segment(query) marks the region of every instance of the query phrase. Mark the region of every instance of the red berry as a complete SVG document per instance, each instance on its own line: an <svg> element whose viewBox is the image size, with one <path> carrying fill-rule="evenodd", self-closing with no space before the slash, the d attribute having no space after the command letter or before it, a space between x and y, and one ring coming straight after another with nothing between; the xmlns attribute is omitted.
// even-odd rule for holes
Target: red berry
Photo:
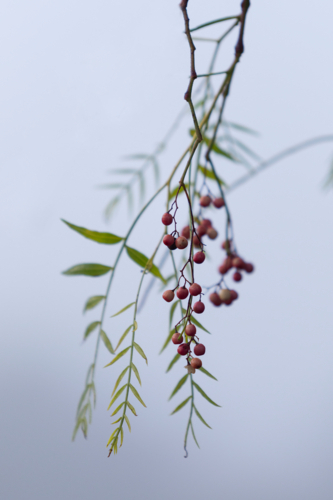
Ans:
<svg viewBox="0 0 333 500"><path fill-rule="evenodd" d="M189 346L188 345L184 343L184 344L179 345L178 349L177 350L178 354L181 354L179 355L183 356L187 354L189 350Z"/></svg>
<svg viewBox="0 0 333 500"><path fill-rule="evenodd" d="M245 262L240 257L236 257L232 259L232 266L238 269L243 269L245 264Z"/></svg>
<svg viewBox="0 0 333 500"><path fill-rule="evenodd" d="M207 195L201 197L199 202L200 206L204 207L208 207L209 206L211 202L211 198Z"/></svg>
<svg viewBox="0 0 333 500"><path fill-rule="evenodd" d="M225 301L224 300L224 304L228 306L232 304L232 302L233 302L231 298L229 300Z"/></svg>
<svg viewBox="0 0 333 500"><path fill-rule="evenodd" d="M234 281L238 282L242 280L242 276L241 273L239 273L238 271L234 273L233 276Z"/></svg>
<svg viewBox="0 0 333 500"><path fill-rule="evenodd" d="M221 198L217 198L213 200L213 205L216 207L214 208L218 208L218 209L224 206L225 204L223 198L219 197Z"/></svg>
<svg viewBox="0 0 333 500"><path fill-rule="evenodd" d="M190 363L193 368L197 369L201 368L202 364L202 363L201 359L197 358L192 358L191 363Z"/></svg>
<svg viewBox="0 0 333 500"><path fill-rule="evenodd" d="M193 311L198 314L200 314L204 312L205 308L205 306L203 302L199 301L195 303L194 303L193 307Z"/></svg>
<svg viewBox="0 0 333 500"><path fill-rule="evenodd" d="M207 230L207 237L208 235L209 239L212 239L213 240L217 238L218 234L218 233L213 227L209 227Z"/></svg>
<svg viewBox="0 0 333 500"><path fill-rule="evenodd" d="M230 300L231 296L231 293L229 289L221 289L218 294L222 302L224 303Z"/></svg>
<svg viewBox="0 0 333 500"><path fill-rule="evenodd" d="M191 336L195 336L196 332L196 327L192 324L188 324L185 329L185 331L186 335Z"/></svg>
<svg viewBox="0 0 333 500"><path fill-rule="evenodd" d="M254 267L253 264L249 263L245 263L244 268L247 273L252 273L254 271Z"/></svg>
<svg viewBox="0 0 333 500"><path fill-rule="evenodd" d="M201 224L206 226L207 228L212 226L212 223L210 219L203 219L201 223Z"/></svg>
<svg viewBox="0 0 333 500"><path fill-rule="evenodd" d="M182 300L186 299L189 293L187 288L183 287L182 287L177 290L177 297L181 300Z"/></svg>
<svg viewBox="0 0 333 500"><path fill-rule="evenodd" d="M222 248L226 250L229 250L231 247L231 242L232 244L231 240L227 240L222 243Z"/></svg>
<svg viewBox="0 0 333 500"><path fill-rule="evenodd" d="M184 236L180 236L176 239L175 244L178 249L184 249L188 246L188 242L186 238Z"/></svg>
<svg viewBox="0 0 333 500"><path fill-rule="evenodd" d="M194 354L198 355L196 356L200 356L204 354L205 354L205 350L206 350L204 345L202 344L197 344L194 348Z"/></svg>
<svg viewBox="0 0 333 500"><path fill-rule="evenodd" d="M171 290L166 290L163 294L162 296L165 301L167 302L171 302L174 298L174 292Z"/></svg>
<svg viewBox="0 0 333 500"><path fill-rule="evenodd" d="M200 285L196 283L194 283L189 287L189 291L192 296L196 296L200 294L202 291L202 289Z"/></svg>
<svg viewBox="0 0 333 500"><path fill-rule="evenodd" d="M205 225L201 224L196 228L196 232L199 237L200 237L204 236L207 232L207 227Z"/></svg>
<svg viewBox="0 0 333 500"><path fill-rule="evenodd" d="M162 217L162 223L167 226L168 226L172 223L173 219L172 215L168 213L164 213Z"/></svg>
<svg viewBox="0 0 333 500"><path fill-rule="evenodd" d="M185 226L182 230L181 235L182 236L186 238L187 239L191 238L190 237L190 230L189 226Z"/></svg>
<svg viewBox="0 0 333 500"><path fill-rule="evenodd" d="M195 234L193 238L193 243L194 247L201 247L201 241Z"/></svg>
<svg viewBox="0 0 333 500"><path fill-rule="evenodd" d="M196 252L193 257L193 261L198 264L199 264L203 263L205 259L205 255L204 252L200 251L201 252Z"/></svg>
<svg viewBox="0 0 333 500"><path fill-rule="evenodd" d="M234 290L230 290L231 300L233 301L237 299L238 299L238 293Z"/></svg>
<svg viewBox="0 0 333 500"><path fill-rule="evenodd" d="M183 341L183 336L178 332L177 332L172 335L172 339L171 339L174 345L175 344L181 344Z"/></svg>
<svg viewBox="0 0 333 500"><path fill-rule="evenodd" d="M220 266L218 270L219 270L220 274L225 274L231 269L232 265L232 260L230 257L226 257L223 262L221 266Z"/></svg>
<svg viewBox="0 0 333 500"><path fill-rule="evenodd" d="M173 245L175 241L173 236L169 234L168 234L163 237L163 243L168 247L169 247Z"/></svg>
<svg viewBox="0 0 333 500"><path fill-rule="evenodd" d="M216 292L211 294L210 293L209 300L216 306L220 306L222 303L222 301L217 293Z"/></svg>

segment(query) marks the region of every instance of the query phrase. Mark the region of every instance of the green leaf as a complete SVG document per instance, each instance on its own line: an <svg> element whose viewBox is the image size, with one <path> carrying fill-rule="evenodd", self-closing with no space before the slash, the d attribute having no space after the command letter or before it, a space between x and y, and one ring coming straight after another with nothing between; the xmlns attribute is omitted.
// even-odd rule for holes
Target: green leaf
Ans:
<svg viewBox="0 0 333 500"><path fill-rule="evenodd" d="M115 421L110 424L112 425L118 423L122 418L122 416L120 417Z"/></svg>
<svg viewBox="0 0 333 500"><path fill-rule="evenodd" d="M217 381L217 379L204 368L202 367L198 369L200 370L200 371L205 374L209 377Z"/></svg>
<svg viewBox="0 0 333 500"><path fill-rule="evenodd" d="M210 334L210 332L204 327L203 326L198 320L191 315L190 321L198 327L205 331L206 333ZM184 315L186 314L186 310L182 308L183 313Z"/></svg>
<svg viewBox="0 0 333 500"><path fill-rule="evenodd" d="M64 223L68 225L69 227L83 236L94 241L98 243L105 244L110 244L108 245L116 244L125 239L110 233L104 232L93 231L85 228L74 225L70 223L63 219L61 219Z"/></svg>
<svg viewBox="0 0 333 500"><path fill-rule="evenodd" d="M249 128L235 123L229 122L225 122L227 126L229 126L245 133L248 133L254 135L261 135L256 131L254 130Z"/></svg>
<svg viewBox="0 0 333 500"><path fill-rule="evenodd" d="M120 447L122 446L123 442L124 432L122 426L120 429L121 440L120 443Z"/></svg>
<svg viewBox="0 0 333 500"><path fill-rule="evenodd" d="M200 420L201 420L203 424L207 426L208 428L212 429L203 418L195 406L194 404L194 409L196 414Z"/></svg>
<svg viewBox="0 0 333 500"><path fill-rule="evenodd" d="M132 260L141 267L152 273L154 276L162 280L162 282L166 284L166 282L157 266L151 262L152 261L145 256L145 255L133 248L126 246L126 250L128 255L131 259Z"/></svg>
<svg viewBox="0 0 333 500"><path fill-rule="evenodd" d="M176 300L172 305L170 309L169 318L169 328L170 330L171 326L174 314L176 308L180 302L180 300Z"/></svg>
<svg viewBox="0 0 333 500"><path fill-rule="evenodd" d="M201 388L198 384L193 381L193 385L204 398L213 405L219 407L221 406L217 404L208 397L207 395Z"/></svg>
<svg viewBox="0 0 333 500"><path fill-rule="evenodd" d="M125 403L125 401L123 401L113 412L111 415L112 416L116 415L117 412L118 414L118 412Z"/></svg>
<svg viewBox="0 0 333 500"><path fill-rule="evenodd" d="M125 331L119 340L117 345L115 349L115 351L116 351L126 337L133 325L130 325Z"/></svg>
<svg viewBox="0 0 333 500"><path fill-rule="evenodd" d="M193 396L190 396L186 399L176 407L170 415L173 415L174 414L184 407L187 403L192 397Z"/></svg>
<svg viewBox="0 0 333 500"><path fill-rule="evenodd" d="M145 403L143 401L138 392L132 384L129 384L129 386L131 390L134 395L140 402L144 407L146 407Z"/></svg>
<svg viewBox="0 0 333 500"><path fill-rule="evenodd" d="M191 420L191 425L190 423L193 438L195 442L199 449L200 449L200 447L196 438L193 427L192 421Z"/></svg>
<svg viewBox="0 0 333 500"><path fill-rule="evenodd" d="M129 408L136 417L137 415L135 409L132 404L128 401L126 403Z"/></svg>
<svg viewBox="0 0 333 500"><path fill-rule="evenodd" d="M128 309L133 305L136 303L134 302L133 302L129 304L113 315L110 317L114 317L120 314Z"/></svg>
<svg viewBox="0 0 333 500"><path fill-rule="evenodd" d="M129 368L129 366L127 366L121 373L118 378L115 384L113 391L111 395L111 399L112 398L120 383L126 373L126 372Z"/></svg>
<svg viewBox="0 0 333 500"><path fill-rule="evenodd" d="M171 340L172 336L175 332L175 331L173 328L169 333L162 347L162 349L161 349L159 354L161 354L165 349L168 345Z"/></svg>
<svg viewBox="0 0 333 500"><path fill-rule="evenodd" d="M81 407L83 403L88 392L90 386L88 385L87 385L84 390L81 396L78 404L77 411L76 415L78 416L79 412L80 414Z"/></svg>
<svg viewBox="0 0 333 500"><path fill-rule="evenodd" d="M118 430L118 428L116 428L112 433L108 441L106 446L108 447L112 440L115 434Z"/></svg>
<svg viewBox="0 0 333 500"><path fill-rule="evenodd" d="M110 409L113 404L116 400L121 394L127 386L127 384L123 384L125 385L121 387L114 396L111 401L107 409L108 410Z"/></svg>
<svg viewBox="0 0 333 500"><path fill-rule="evenodd" d="M198 169L206 178L211 179L215 181L217 180L221 185L225 185L224 181L218 177L216 178L213 171L211 169L207 168L205 169L203 166L199 165Z"/></svg>
<svg viewBox="0 0 333 500"><path fill-rule="evenodd" d="M88 299L84 307L83 313L84 312L97 306L101 301L105 299L105 296L93 296Z"/></svg>
<svg viewBox="0 0 333 500"><path fill-rule="evenodd" d="M131 365L134 372L140 385L141 385L141 381L139 373L137 368L132 361Z"/></svg>
<svg viewBox="0 0 333 500"><path fill-rule="evenodd" d="M122 357L124 356L126 352L130 349L131 346L129 346L115 356L115 358L108 364L103 367L106 367L111 366L113 364L117 361Z"/></svg>
<svg viewBox="0 0 333 500"><path fill-rule="evenodd" d="M170 371L174 364L179 360L181 356L177 353L171 361L167 368L166 373Z"/></svg>
<svg viewBox="0 0 333 500"><path fill-rule="evenodd" d="M90 263L86 263L84 264L80 264L72 267L62 273L62 274L67 275L73 276L76 275L82 275L95 277L103 275L107 273L114 268L107 266L105 266L100 264Z"/></svg>
<svg viewBox="0 0 333 500"><path fill-rule="evenodd" d="M217 144L215 142L211 150L218 154L227 158L232 161L237 162L239 161L232 155L228 152L219 148ZM202 137L204 143L208 146L210 145L211 140L209 137L205 136ZM195 133L194 129L191 129L190 131L190 135L193 137Z"/></svg>
<svg viewBox="0 0 333 500"><path fill-rule="evenodd" d="M135 342L133 344L138 353L145 359L146 363L147 365L148 363L148 361L146 356L144 352L140 346Z"/></svg>
<svg viewBox="0 0 333 500"><path fill-rule="evenodd" d="M97 321L90 323L86 329L84 335L84 339L86 339L92 331L96 329L98 325L102 324L101 323L100 321Z"/></svg>
<svg viewBox="0 0 333 500"><path fill-rule="evenodd" d="M119 202L120 201L120 197L115 197L117 198L112 199L109 203L105 209L105 216L107 220L109 219L114 209Z"/></svg>
<svg viewBox="0 0 333 500"><path fill-rule="evenodd" d="M185 383L188 377L188 374L187 374L183 376L179 381L172 392L169 398L169 400L178 392Z"/></svg>
<svg viewBox="0 0 333 500"><path fill-rule="evenodd" d="M124 414L124 418L128 426L129 431L131 432L131 427L129 419L126 414L125 416Z"/></svg>
<svg viewBox="0 0 333 500"><path fill-rule="evenodd" d="M101 337L103 341L105 346L109 351L111 354L115 354L115 352L112 346L111 342L108 337L104 330L101 330Z"/></svg>

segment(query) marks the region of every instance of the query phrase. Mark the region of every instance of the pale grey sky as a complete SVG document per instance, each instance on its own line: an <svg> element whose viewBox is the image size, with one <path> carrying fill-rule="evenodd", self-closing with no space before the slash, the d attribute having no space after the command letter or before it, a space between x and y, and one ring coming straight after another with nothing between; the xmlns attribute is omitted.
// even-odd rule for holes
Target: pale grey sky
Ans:
<svg viewBox="0 0 333 500"><path fill-rule="evenodd" d="M94 187L108 180L107 169L121 166L121 155L153 150L183 105L183 94L187 84L189 59L178 2L133 1L120 2L63 0L56 2L11 0L2 2L0 20L1 98L1 167L0 224L2 235L2 346L0 362L2 415L1 422L1 497L5 500L62 500L100 498L135 499L175 498L241 500L331 500L333 493L332 465L333 376L332 249L333 192L324 194L321 187L332 156L333 144L318 146L282 162L230 195L238 247L256 266L256 272L239 285L240 299L231 309L216 310L209 307L202 321L214 334L206 339L205 366L217 376L218 383L198 373L198 382L223 407L216 409L198 396L198 407L213 431L196 422L200 451L190 439L188 460L184 460L182 446L188 408L169 418L170 411L188 394L185 388L170 404L166 400L183 371L179 364L168 376L164 372L173 350L157 355L166 334L168 310L155 288L149 307L140 314L138 337L149 359L149 367L137 360L143 382L141 395L147 405L132 422L132 435L127 435L118 456L107 459L106 442L111 431L108 401L121 366L102 370L111 357L105 352L101 353L97 375L97 405L87 442L79 434L75 444L70 441L76 406L93 353L94 338L82 345L83 328L98 315L92 311L82 317L82 308L88 296L105 293L106 279L66 278L59 272L79 262L99 262L112 265L116 249L99 246L73 233L60 222L61 217L79 225L123 235L129 224L125 205L108 227L101 216L110 194ZM332 133L332 3L326 0L315 3L252 1L245 33L245 53L236 73L225 117L258 130L261 135L249 143L265 158L292 144L320 134ZM124 258L111 296L106 328L114 342L127 325L128 318L109 319L110 314L132 300L141 271ZM189 14L193 25L239 11L239 3L189 0ZM132 244L148 254L160 232L161 199L133 235ZM163 176L175 162L184 146L188 126L185 122L162 159ZM198 46L197 63L199 72L205 72L208 46ZM228 60L233 40L222 53L221 66ZM207 264L206 271L215 274L215 264ZM217 259L220 254L217 248L210 253Z"/></svg>

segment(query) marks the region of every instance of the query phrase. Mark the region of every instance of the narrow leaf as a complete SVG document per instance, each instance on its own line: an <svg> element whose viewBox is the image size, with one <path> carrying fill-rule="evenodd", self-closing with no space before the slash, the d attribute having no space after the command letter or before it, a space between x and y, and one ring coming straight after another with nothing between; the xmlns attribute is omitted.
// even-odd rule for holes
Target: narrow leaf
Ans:
<svg viewBox="0 0 333 500"><path fill-rule="evenodd" d="M129 408L136 417L137 415L135 409L132 404L128 401L126 403Z"/></svg>
<svg viewBox="0 0 333 500"><path fill-rule="evenodd" d="M122 418L122 416L120 417L115 421L110 424L112 425L118 423Z"/></svg>
<svg viewBox="0 0 333 500"><path fill-rule="evenodd" d="M194 404L194 409L196 414L200 420L201 420L204 425L211 429L212 429L203 418L195 406Z"/></svg>
<svg viewBox="0 0 333 500"><path fill-rule="evenodd" d="M228 152L219 148L219 147L215 142L211 150L218 154L227 158L232 161L237 162L238 162L238 160ZM210 145L211 141L211 140L209 137L205 136L202 137L204 143L208 146ZM191 129L190 131L190 135L193 137L195 133L194 129Z"/></svg>
<svg viewBox="0 0 333 500"><path fill-rule="evenodd" d="M87 385L84 390L80 398L77 409L77 416L80 413L81 407L84 401L89 389L89 385Z"/></svg>
<svg viewBox="0 0 333 500"><path fill-rule="evenodd" d="M121 440L120 443L120 447L121 447L123 443L123 440L124 434L122 426L120 429Z"/></svg>
<svg viewBox="0 0 333 500"><path fill-rule="evenodd" d="M117 345L115 349L115 351L116 351L123 341L129 332L133 325L130 325L125 331L119 340Z"/></svg>
<svg viewBox="0 0 333 500"><path fill-rule="evenodd" d="M177 353L171 361L167 368L166 373L170 371L174 364L179 360L181 356Z"/></svg>
<svg viewBox="0 0 333 500"><path fill-rule="evenodd" d="M217 379L204 368L202 367L198 369L200 370L198 371L200 371L205 374L209 377L217 381Z"/></svg>
<svg viewBox="0 0 333 500"><path fill-rule="evenodd" d="M254 130L249 128L235 123L227 122L227 126L229 126L243 132L248 133L254 135L261 135L256 131Z"/></svg>
<svg viewBox="0 0 333 500"><path fill-rule="evenodd" d="M113 404L116 400L121 394L127 386L127 384L123 384L125 385L121 387L114 396L111 401L107 409L108 410L110 409Z"/></svg>
<svg viewBox="0 0 333 500"><path fill-rule="evenodd" d="M125 239L123 238L107 232L99 232L90 230L83 227L80 227L70 223L63 219L61 219L64 223L68 225L69 227L83 236L96 242L104 244L114 244L118 243Z"/></svg>
<svg viewBox="0 0 333 500"><path fill-rule="evenodd" d="M191 427L192 435L196 444L200 450L200 447L196 438L193 427L192 420L190 425Z"/></svg>
<svg viewBox="0 0 333 500"><path fill-rule="evenodd" d="M140 385L141 385L141 381L139 373L137 368L132 361L131 365L134 372Z"/></svg>
<svg viewBox="0 0 333 500"><path fill-rule="evenodd" d="M188 377L188 374L187 374L183 376L179 381L172 392L169 398L169 400L178 392L185 383Z"/></svg>
<svg viewBox="0 0 333 500"><path fill-rule="evenodd" d="M86 263L84 264L80 264L72 267L63 272L62 274L71 276L78 275L82 275L94 277L100 276L105 274L114 268L111 267L99 264L91 263Z"/></svg>
<svg viewBox="0 0 333 500"><path fill-rule="evenodd" d="M176 300L172 305L170 309L169 318L169 330L170 330L173 319L174 313L176 308L180 302L180 300Z"/></svg>
<svg viewBox="0 0 333 500"><path fill-rule="evenodd" d="M112 440L115 434L118 430L118 428L116 428L112 433L107 443L106 447L108 447Z"/></svg>
<svg viewBox="0 0 333 500"><path fill-rule="evenodd" d="M207 395L201 388L198 384L193 381L193 384L200 394L209 402L213 405L219 407L221 406L217 404L208 397Z"/></svg>
<svg viewBox="0 0 333 500"><path fill-rule="evenodd" d="M145 403L143 401L138 392L132 384L129 384L129 386L131 390L134 395L140 402L144 407L146 407Z"/></svg>
<svg viewBox="0 0 333 500"><path fill-rule="evenodd" d="M124 417L126 422L128 426L129 431L131 432L131 427L129 419L125 413Z"/></svg>
<svg viewBox="0 0 333 500"><path fill-rule="evenodd" d="M112 346L111 342L108 337L104 330L101 330L101 337L103 341L105 346L109 351L111 354L115 354L115 352Z"/></svg>
<svg viewBox="0 0 333 500"><path fill-rule="evenodd" d="M173 415L174 414L184 407L187 403L192 397L193 396L190 396L186 399L176 407L170 415Z"/></svg>
<svg viewBox="0 0 333 500"><path fill-rule="evenodd" d="M97 321L90 323L86 329L84 335L84 339L86 339L92 331L96 329L98 325L102 324L101 323L100 321Z"/></svg>
<svg viewBox="0 0 333 500"><path fill-rule="evenodd" d="M136 303L134 302L133 302L129 304L113 315L110 317L114 317L122 313L128 309L133 305Z"/></svg>
<svg viewBox="0 0 333 500"><path fill-rule="evenodd" d="M126 352L130 349L131 346L129 346L115 356L115 358L108 364L103 367L106 367L111 366L113 364L117 361L122 357L124 356Z"/></svg>
<svg viewBox="0 0 333 500"><path fill-rule="evenodd" d="M147 271L151 272L154 276L162 280L163 283L167 283L166 282L157 266L151 262L149 262L150 260L143 254L137 250L126 246L126 250L128 255L131 259L132 260L141 267L147 269Z"/></svg>
<svg viewBox="0 0 333 500"><path fill-rule="evenodd" d="M171 340L172 336L175 332L175 331L173 328L169 333L162 347L162 349L161 349L159 354L161 354L165 349L168 345Z"/></svg>
<svg viewBox="0 0 333 500"><path fill-rule="evenodd" d="M111 415L112 416L116 415L121 408L125 403L126 402L122 402L113 412Z"/></svg>
<svg viewBox="0 0 333 500"><path fill-rule="evenodd" d="M146 363L147 365L148 363L148 361L146 356L144 352L140 346L136 343L134 342L133 344L138 353L145 359Z"/></svg>
<svg viewBox="0 0 333 500"><path fill-rule="evenodd" d="M111 399L112 398L120 383L126 373L126 372L129 368L129 366L127 366L121 373L118 378L115 384L113 391L111 395Z"/></svg>
<svg viewBox="0 0 333 500"><path fill-rule="evenodd" d="M113 199L109 202L109 203L105 209L105 216L107 220L109 219L114 209L119 202L121 198L117 197Z"/></svg>
<svg viewBox="0 0 333 500"><path fill-rule="evenodd" d="M221 185L225 185L224 181L218 177L216 178L213 171L200 165L199 165L198 169L202 172L205 177L211 179L215 181L217 180Z"/></svg>
<svg viewBox="0 0 333 500"><path fill-rule="evenodd" d="M101 301L105 299L105 296L93 296L88 299L84 307L83 313L84 312L97 306Z"/></svg>

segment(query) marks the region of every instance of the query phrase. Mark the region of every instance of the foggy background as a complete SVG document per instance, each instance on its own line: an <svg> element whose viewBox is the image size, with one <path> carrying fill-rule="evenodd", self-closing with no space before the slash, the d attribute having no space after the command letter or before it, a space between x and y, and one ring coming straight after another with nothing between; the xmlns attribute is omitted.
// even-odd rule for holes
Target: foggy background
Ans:
<svg viewBox="0 0 333 500"><path fill-rule="evenodd" d="M187 384L169 404L166 400L184 371L182 360L165 376L166 367L174 353L173 347L157 356L167 333L168 308L155 287L148 307L139 315L137 340L146 352L150 365L135 357L143 382L140 393L148 409L133 401L139 417L130 416L132 433L125 432L124 444L117 456L108 459L105 445L111 432L110 412L106 411L115 381L123 365L102 369L112 358L102 346L96 375L97 405L86 441L79 432L75 443L71 442L75 411L94 352L95 333L82 345L83 332L89 322L99 319L100 308L82 315L83 306L89 295L104 294L108 278L64 277L60 272L79 262L113 263L118 247L98 245L69 230L59 218L90 228L125 235L130 221L125 203L107 227L102 213L112 193L96 189L97 185L111 180L106 170L128 165L120 159L124 154L152 152L182 107L189 71L189 48L183 32L183 19L177 1L129 0L125 2L61 0L57 2L2 0L0 20L1 94L1 181L0 185L1 263L1 437L0 496L5 500L59 500L100 498L135 499L175 498L241 500L329 500L333 494L332 458L333 388L333 265L333 192L323 193L322 186L333 153L333 143L311 148L278 164L229 195L239 251L256 266L256 271L236 287L241 297L231 308L214 309L208 305L200 320L214 334L200 336L207 348L203 363L218 379L218 383L199 373L195 379L222 408L213 407L197 394L197 408L214 430L194 421L200 451L189 436L189 457L184 460L183 441L189 406L170 418L169 414L189 393ZM270 2L252 1L245 30L245 52L238 66L226 109L226 118L258 130L261 136L247 141L264 159L290 145L321 134L332 133L332 2ZM134 299L141 270L124 255L110 296L105 328L114 345L129 323L132 312L110 320L110 315ZM162 231L160 220L165 200L163 194L154 204L128 243L148 255ZM239 12L239 1L189 1L190 26ZM190 120L184 121L162 159L162 177L166 175L185 148ZM198 274L216 280L216 265L223 256L216 242L210 251L214 261ZM206 58L213 47L197 42L197 72L206 73ZM233 56L236 32L223 50L216 71L225 69ZM221 33L223 26L219 25L199 36ZM212 216L222 234L221 212ZM218 171L223 175L228 162L219 162Z"/></svg>

